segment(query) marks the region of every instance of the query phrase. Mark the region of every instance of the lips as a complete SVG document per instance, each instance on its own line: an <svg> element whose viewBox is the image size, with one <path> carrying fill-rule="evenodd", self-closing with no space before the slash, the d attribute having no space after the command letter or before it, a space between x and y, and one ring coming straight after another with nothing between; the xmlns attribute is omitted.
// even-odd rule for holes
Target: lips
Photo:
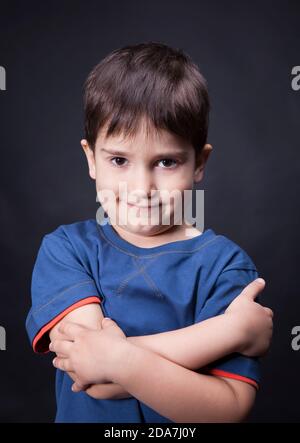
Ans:
<svg viewBox="0 0 300 443"><path fill-rule="evenodd" d="M145 208L154 208L160 206L161 206L161 204L157 205L158 204L154 205L145 205L147 206L141 205L137 205L133 203L127 202L127 205L130 207Z"/></svg>

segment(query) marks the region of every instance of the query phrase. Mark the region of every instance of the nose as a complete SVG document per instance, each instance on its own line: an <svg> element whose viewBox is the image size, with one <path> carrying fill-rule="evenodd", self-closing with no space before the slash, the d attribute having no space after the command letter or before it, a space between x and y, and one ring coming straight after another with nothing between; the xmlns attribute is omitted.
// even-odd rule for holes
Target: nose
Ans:
<svg viewBox="0 0 300 443"><path fill-rule="evenodd" d="M142 205L149 205L151 198L151 190L152 192L152 198L155 198L156 194L156 187L154 182L154 178L152 172L145 166L141 166L136 169L132 175L132 180L130 184L130 188L128 191L128 200L131 202Z"/></svg>

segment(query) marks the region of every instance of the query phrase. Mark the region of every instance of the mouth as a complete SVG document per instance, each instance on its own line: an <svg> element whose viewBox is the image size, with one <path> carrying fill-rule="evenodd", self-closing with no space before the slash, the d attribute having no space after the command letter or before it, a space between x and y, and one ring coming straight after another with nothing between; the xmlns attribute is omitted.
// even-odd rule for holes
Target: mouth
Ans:
<svg viewBox="0 0 300 443"><path fill-rule="evenodd" d="M132 203L126 202L128 203L124 202L125 203L130 207L135 207L140 209L147 208L151 209L152 208L160 207L162 206L161 202L160 204L152 205L137 205Z"/></svg>

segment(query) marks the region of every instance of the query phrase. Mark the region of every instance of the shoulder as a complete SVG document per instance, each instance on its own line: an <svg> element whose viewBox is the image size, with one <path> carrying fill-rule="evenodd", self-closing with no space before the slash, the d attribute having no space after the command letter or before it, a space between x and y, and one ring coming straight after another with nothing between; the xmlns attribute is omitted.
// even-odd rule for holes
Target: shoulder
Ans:
<svg viewBox="0 0 300 443"><path fill-rule="evenodd" d="M41 248L47 249L48 251L55 252L59 255L63 254L65 251L73 254L80 255L84 252L92 253L98 246L97 239L99 242L99 236L97 233L97 222L93 219L88 219L86 220L78 221L73 223L60 225L50 232L44 235L42 241Z"/></svg>
<svg viewBox="0 0 300 443"><path fill-rule="evenodd" d="M95 234L97 231L96 220L92 219L86 219L88 220L83 220L67 224L60 225L52 231L46 234L45 234L44 238L49 238L56 237L73 239L74 238L85 238Z"/></svg>
<svg viewBox="0 0 300 443"><path fill-rule="evenodd" d="M252 281L258 277L258 272L253 261L245 250L234 241L223 235L217 235L203 256L204 265L201 274L198 291L198 296L196 310L196 319L199 321L223 313L236 296Z"/></svg>
<svg viewBox="0 0 300 443"><path fill-rule="evenodd" d="M245 250L239 245L234 241L230 239L224 235L215 233L214 231L210 229L211 233L209 240L206 245L207 247L205 253L206 261L210 263L214 268L218 268L218 274L226 270L235 269L249 269L256 270L256 267L253 261Z"/></svg>
<svg viewBox="0 0 300 443"><path fill-rule="evenodd" d="M64 224L60 225L52 231L44 235L43 239L49 242L61 240L62 241L67 240L72 243L75 242L87 242L95 239L97 235L97 223L95 219L91 219L84 220L75 222L68 224Z"/></svg>

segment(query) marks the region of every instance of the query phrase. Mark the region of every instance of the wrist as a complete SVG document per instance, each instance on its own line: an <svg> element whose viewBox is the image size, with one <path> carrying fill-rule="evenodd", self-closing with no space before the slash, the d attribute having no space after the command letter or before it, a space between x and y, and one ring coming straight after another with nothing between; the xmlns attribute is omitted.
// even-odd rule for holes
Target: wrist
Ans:
<svg viewBox="0 0 300 443"><path fill-rule="evenodd" d="M126 340L132 344L134 345L138 345L140 340L140 336L129 336L131 337L127 337Z"/></svg>
<svg viewBox="0 0 300 443"><path fill-rule="evenodd" d="M127 339L121 341L119 347L118 351L115 355L115 359L112 363L112 369L109 377L112 382L117 384L122 385L122 380L126 374L130 373L132 368L134 364L133 361L134 357L137 347Z"/></svg>

